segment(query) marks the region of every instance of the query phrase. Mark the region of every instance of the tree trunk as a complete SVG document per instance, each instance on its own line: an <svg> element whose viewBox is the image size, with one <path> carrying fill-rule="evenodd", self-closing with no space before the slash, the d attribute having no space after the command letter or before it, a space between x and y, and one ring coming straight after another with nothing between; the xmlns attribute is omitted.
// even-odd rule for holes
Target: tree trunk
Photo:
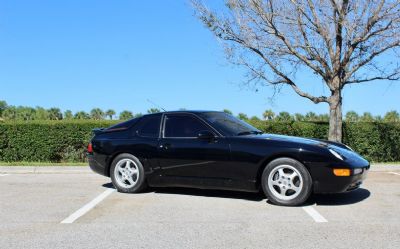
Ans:
<svg viewBox="0 0 400 249"><path fill-rule="evenodd" d="M330 141L341 142L342 142L342 100L341 91L339 90L335 90L332 95L329 102L330 111L329 128L329 134L328 138Z"/></svg>

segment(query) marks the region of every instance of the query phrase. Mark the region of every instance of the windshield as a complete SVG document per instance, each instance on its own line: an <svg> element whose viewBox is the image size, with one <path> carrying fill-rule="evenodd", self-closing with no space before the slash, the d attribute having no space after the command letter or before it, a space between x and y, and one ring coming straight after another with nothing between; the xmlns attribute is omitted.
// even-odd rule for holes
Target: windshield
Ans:
<svg viewBox="0 0 400 249"><path fill-rule="evenodd" d="M245 135L254 134L261 134L262 132L249 124L241 120L236 118L229 114L222 112L207 112L203 113L199 113L199 115L206 120L215 128L224 135L229 136Z"/></svg>

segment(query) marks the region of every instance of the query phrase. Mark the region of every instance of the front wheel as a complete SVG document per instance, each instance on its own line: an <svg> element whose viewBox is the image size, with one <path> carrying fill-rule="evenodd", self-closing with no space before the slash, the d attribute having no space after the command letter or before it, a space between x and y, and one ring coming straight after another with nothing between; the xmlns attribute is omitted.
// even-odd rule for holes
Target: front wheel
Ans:
<svg viewBox="0 0 400 249"><path fill-rule="evenodd" d="M132 155L124 153L117 156L113 161L110 170L111 179L114 186L119 192L128 193L135 193L139 192L145 188L146 184L145 178L144 169L142 165L138 159Z"/></svg>
<svg viewBox="0 0 400 249"><path fill-rule="evenodd" d="M273 203L278 205L293 206L301 205L307 200L311 193L312 189L312 179L308 171L302 163L290 158L279 158L270 162L265 168L262 175L262 188L268 199Z"/></svg>

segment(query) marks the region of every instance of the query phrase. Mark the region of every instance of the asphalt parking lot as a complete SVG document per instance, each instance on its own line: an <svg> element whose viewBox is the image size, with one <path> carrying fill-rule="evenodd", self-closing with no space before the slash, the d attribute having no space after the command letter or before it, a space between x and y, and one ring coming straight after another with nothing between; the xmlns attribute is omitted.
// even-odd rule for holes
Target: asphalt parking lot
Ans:
<svg viewBox="0 0 400 249"><path fill-rule="evenodd" d="M400 170L380 172L370 172L367 179L359 190L343 194L313 196L307 205L300 207L281 207L272 205L260 194L220 191L181 189L174 188L152 189L142 194L120 194L113 189L109 179L90 172L70 171L39 172L31 173L13 171L0 173L0 248L177 248L324 248L328 247L345 248L400 248Z"/></svg>

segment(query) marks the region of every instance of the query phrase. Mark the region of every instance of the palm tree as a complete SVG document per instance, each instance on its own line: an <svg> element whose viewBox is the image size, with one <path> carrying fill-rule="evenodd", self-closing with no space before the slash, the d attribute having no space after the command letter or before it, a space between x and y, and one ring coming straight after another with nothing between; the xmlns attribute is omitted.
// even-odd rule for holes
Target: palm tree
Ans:
<svg viewBox="0 0 400 249"><path fill-rule="evenodd" d="M318 115L318 120L321 121L325 122L329 122L329 115L327 114L322 114Z"/></svg>
<svg viewBox="0 0 400 249"><path fill-rule="evenodd" d="M364 112L362 116L360 117L360 121L365 122L373 122L374 120L374 118L370 112Z"/></svg>
<svg viewBox="0 0 400 249"><path fill-rule="evenodd" d="M296 121L304 121L305 119L304 115L303 115L300 113L295 113L294 116Z"/></svg>
<svg viewBox="0 0 400 249"><path fill-rule="evenodd" d="M72 119L73 119L73 115L71 110L66 110L64 113L64 118L69 120Z"/></svg>
<svg viewBox="0 0 400 249"><path fill-rule="evenodd" d="M84 119L88 119L90 118L89 114L83 111L81 111L77 112L74 116L74 119L80 119L80 120Z"/></svg>
<svg viewBox="0 0 400 249"><path fill-rule="evenodd" d="M49 115L49 119L52 120L62 120L63 118L61 111L59 108L50 108L48 111Z"/></svg>
<svg viewBox="0 0 400 249"><path fill-rule="evenodd" d="M253 116L249 119L252 121L260 121L260 118L256 116Z"/></svg>
<svg viewBox="0 0 400 249"><path fill-rule="evenodd" d="M14 106L9 106L3 111L2 116L5 120L12 120L16 119L16 107Z"/></svg>
<svg viewBox="0 0 400 249"><path fill-rule="evenodd" d="M106 111L105 114L105 115L109 117L109 118L111 121L113 117L116 113L114 110L110 109Z"/></svg>
<svg viewBox="0 0 400 249"><path fill-rule="evenodd" d="M271 109L267 109L269 110L266 110L263 114L264 119L267 120L273 120L275 116L275 114Z"/></svg>
<svg viewBox="0 0 400 249"><path fill-rule="evenodd" d="M239 113L238 116L239 119L244 120L248 120L249 119L247 115L244 113Z"/></svg>
<svg viewBox="0 0 400 249"><path fill-rule="evenodd" d="M33 108L29 107L19 106L18 108L17 106L16 119L19 120L31 120L35 119L35 114L36 110Z"/></svg>
<svg viewBox="0 0 400 249"><path fill-rule="evenodd" d="M345 120L348 122L357 122L359 119L359 115L354 111L350 111L348 112L347 112L345 116Z"/></svg>
<svg viewBox="0 0 400 249"><path fill-rule="evenodd" d="M1 118L2 114L5 110L5 108L6 110L8 106L6 101L0 101L0 116Z"/></svg>
<svg viewBox="0 0 400 249"><path fill-rule="evenodd" d="M49 119L49 115L48 110L45 109L45 108L37 106L36 108L35 115L35 119L38 120L47 120Z"/></svg>
<svg viewBox="0 0 400 249"><path fill-rule="evenodd" d="M160 111L160 109L156 108L149 108L151 109L147 110L147 113L150 114L155 113L159 113Z"/></svg>
<svg viewBox="0 0 400 249"><path fill-rule="evenodd" d="M231 115L233 114L232 111L231 111L228 109L223 109L223 112Z"/></svg>
<svg viewBox="0 0 400 249"><path fill-rule="evenodd" d="M292 121L293 119L293 117L289 114L291 113L285 112L280 112L276 117L275 119L279 121Z"/></svg>
<svg viewBox="0 0 400 249"><path fill-rule="evenodd" d="M383 120L386 122L396 122L400 121L400 116L398 112L393 110L394 111L387 112L384 117Z"/></svg>
<svg viewBox="0 0 400 249"><path fill-rule="evenodd" d="M119 116L119 119L122 120L127 120L133 118L133 116L132 112L125 110L121 112Z"/></svg>
<svg viewBox="0 0 400 249"><path fill-rule="evenodd" d="M99 108L95 108L91 110L90 115L92 119L96 120L100 120L104 118L104 112Z"/></svg>
<svg viewBox="0 0 400 249"><path fill-rule="evenodd" d="M306 112L305 119L307 121L312 121L310 122L316 121L318 120L318 116L313 112L308 112L307 114Z"/></svg>

